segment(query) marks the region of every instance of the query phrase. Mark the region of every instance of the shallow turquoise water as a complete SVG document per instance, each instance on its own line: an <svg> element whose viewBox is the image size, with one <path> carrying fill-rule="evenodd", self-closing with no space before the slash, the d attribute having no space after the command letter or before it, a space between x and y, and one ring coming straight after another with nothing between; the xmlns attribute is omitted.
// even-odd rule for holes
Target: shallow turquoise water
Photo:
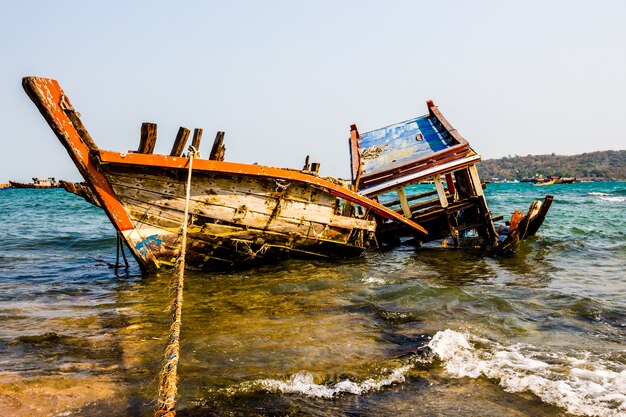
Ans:
<svg viewBox="0 0 626 417"><path fill-rule="evenodd" d="M626 415L626 183L579 183L538 188L527 184L490 184L486 191L492 214L509 216L514 209L527 209L531 200L550 192L556 198L539 236L525 243L514 258L497 258L461 251L416 251L409 247L368 254L361 259L329 262L298 260L224 273L187 273L183 320L179 415L417 416L444 415L526 416L585 415L617 416ZM101 210L62 190L2 190L0 198L0 412L10 415L150 415L156 390L155 381L169 323L165 310L171 297L168 274L142 277L134 264L128 271L109 268L115 260L115 233Z"/></svg>

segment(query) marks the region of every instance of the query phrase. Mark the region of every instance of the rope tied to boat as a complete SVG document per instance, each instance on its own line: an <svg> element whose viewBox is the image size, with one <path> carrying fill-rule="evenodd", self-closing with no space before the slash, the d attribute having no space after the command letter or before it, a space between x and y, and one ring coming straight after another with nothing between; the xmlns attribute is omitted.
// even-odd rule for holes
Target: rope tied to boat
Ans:
<svg viewBox="0 0 626 417"><path fill-rule="evenodd" d="M175 274L173 278L173 283L176 289L176 295L171 305L170 311L173 321L170 328L170 332L168 344L164 352L164 363L159 375L160 383L159 392L157 400L157 406L154 413L154 417L174 417L176 413L175 409L178 390L177 386L178 382L177 370L180 354L180 333L182 321L182 312L184 281L184 274L187 238L187 226L189 214L189 208L193 158L199 153L195 147L190 146L188 155L189 163L186 191L185 208L181 232L182 236L180 254L175 265Z"/></svg>

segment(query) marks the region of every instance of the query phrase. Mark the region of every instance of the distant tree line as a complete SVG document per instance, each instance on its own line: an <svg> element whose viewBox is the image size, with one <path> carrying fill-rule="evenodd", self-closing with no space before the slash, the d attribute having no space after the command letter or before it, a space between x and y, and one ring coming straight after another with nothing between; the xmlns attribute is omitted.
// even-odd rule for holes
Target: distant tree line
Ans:
<svg viewBox="0 0 626 417"><path fill-rule="evenodd" d="M546 177L550 176L573 177L591 179L626 180L626 150L618 151L601 151L569 156L557 155L553 153L549 155L508 156L498 159L492 159L484 160L477 165L481 178L485 180L496 178L503 180L519 180L541 176Z"/></svg>

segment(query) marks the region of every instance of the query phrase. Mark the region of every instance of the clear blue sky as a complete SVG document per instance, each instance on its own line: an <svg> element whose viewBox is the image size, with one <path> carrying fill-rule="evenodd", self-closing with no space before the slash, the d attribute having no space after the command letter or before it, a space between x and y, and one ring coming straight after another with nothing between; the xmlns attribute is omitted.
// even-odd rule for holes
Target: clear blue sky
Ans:
<svg viewBox="0 0 626 417"><path fill-rule="evenodd" d="M217 129L226 131L227 160L300 168L306 154L322 164L322 175L348 176L348 126L355 122L362 132L426 113L425 101L433 98L447 118L484 158L545 153L570 154L626 147L626 1L256 1L175 2L171 1L25 1L4 2L0 16L0 182L46 175L76 180L80 177L66 153L21 88L21 78L29 74L59 79L100 148L121 151L137 148L141 121L158 122L157 152L168 153L179 125L204 128L203 150L207 154Z"/></svg>

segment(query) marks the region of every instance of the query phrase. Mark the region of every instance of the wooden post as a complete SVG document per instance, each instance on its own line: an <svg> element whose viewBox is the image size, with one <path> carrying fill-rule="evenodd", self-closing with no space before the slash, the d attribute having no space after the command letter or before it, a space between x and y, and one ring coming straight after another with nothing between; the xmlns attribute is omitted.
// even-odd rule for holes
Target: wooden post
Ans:
<svg viewBox="0 0 626 417"><path fill-rule="evenodd" d="M446 173L445 176L446 181L448 190L449 190L450 194L454 195L456 190L455 189L453 178L451 173Z"/></svg>
<svg viewBox="0 0 626 417"><path fill-rule="evenodd" d="M199 151L203 130L202 128L196 128L195 127L193 136L192 145L197 151Z"/></svg>
<svg viewBox="0 0 626 417"><path fill-rule="evenodd" d="M184 127L180 127L175 140L171 151L170 156L180 157L184 150L187 141L190 134L190 130Z"/></svg>
<svg viewBox="0 0 626 417"><path fill-rule="evenodd" d="M144 154L152 154L154 150L157 136L157 126L155 123L145 122L141 124L140 139L140 143L137 152Z"/></svg>
<svg viewBox="0 0 626 417"><path fill-rule="evenodd" d="M363 170L363 163L361 162L358 169L356 178L354 180L353 187L355 192L358 192L359 190L360 181Z"/></svg>
<svg viewBox="0 0 626 417"><path fill-rule="evenodd" d="M397 189L396 190L402 209L404 216L410 219L412 215L410 208L408 204L407 198L403 187L401 187Z"/></svg>
<svg viewBox="0 0 626 417"><path fill-rule="evenodd" d="M225 133L221 131L218 131L215 138L209 158L210 160L223 161L225 153L225 148L223 144L224 138Z"/></svg>
<svg viewBox="0 0 626 417"><path fill-rule="evenodd" d="M444 208L448 207L448 201L443 186L440 175L435 175L433 179L436 187L437 192L440 202L441 206Z"/></svg>
<svg viewBox="0 0 626 417"><path fill-rule="evenodd" d="M359 178L360 176L358 171L361 169L361 163L358 144L360 137L357 127L355 124L351 125L350 138L350 153L352 169L351 175L354 182L358 176ZM354 184L356 189L358 189L358 184Z"/></svg>
<svg viewBox="0 0 626 417"><path fill-rule="evenodd" d="M474 189L477 196L481 196L485 193L483 193L483 188L475 165L470 165L469 168L470 175L472 180L472 184Z"/></svg>
<svg viewBox="0 0 626 417"><path fill-rule="evenodd" d="M304 168L303 166L303 171L309 171L310 169L310 157L308 154L305 159Z"/></svg>

